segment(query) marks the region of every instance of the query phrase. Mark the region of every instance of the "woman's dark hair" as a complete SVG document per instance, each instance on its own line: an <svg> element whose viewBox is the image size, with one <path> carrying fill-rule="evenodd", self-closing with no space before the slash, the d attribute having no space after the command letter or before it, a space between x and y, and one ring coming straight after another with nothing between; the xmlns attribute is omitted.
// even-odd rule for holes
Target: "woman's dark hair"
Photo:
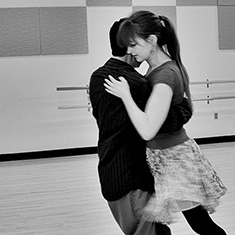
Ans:
<svg viewBox="0 0 235 235"><path fill-rule="evenodd" d="M130 46L137 36L138 37L147 40L150 35L156 35L158 39L157 43L160 48L168 54L170 58L176 62L181 72L183 78L184 90L189 102L192 111L192 103L190 91L189 86L189 77L185 67L182 62L180 54L180 47L178 39L173 25L169 19L165 16L157 16L153 13L149 11L136 11L122 23L119 29L117 40L119 45L122 47L126 47Z"/></svg>

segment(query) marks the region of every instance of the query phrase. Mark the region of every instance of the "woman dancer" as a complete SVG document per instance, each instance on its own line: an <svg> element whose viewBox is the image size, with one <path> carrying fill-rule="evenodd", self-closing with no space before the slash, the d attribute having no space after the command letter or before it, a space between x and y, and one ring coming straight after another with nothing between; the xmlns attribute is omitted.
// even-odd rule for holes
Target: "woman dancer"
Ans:
<svg viewBox="0 0 235 235"><path fill-rule="evenodd" d="M152 198L145 209L144 215L147 220L154 220L168 224L174 220L176 212L182 211L182 212L192 229L197 233L203 235L226 235L225 231L220 227L210 218L209 213L214 212L219 203L219 199L227 190L214 170L194 140L189 138L184 128L178 124L170 114L173 107L181 103L185 95L190 102L191 110L192 108L188 74L181 60L179 42L173 26L169 19L163 16L157 16L151 12L147 11L139 11L132 14L120 27L118 40L120 45L128 47L128 53L132 54L138 62L147 61L149 68L147 72L147 77L152 86L152 91L144 112L140 110L132 99L127 81L123 77L106 79L105 87L108 92L122 99L131 120L133 124L143 139L147 140L147 159L152 173L155 179L155 195L157 196Z"/></svg>

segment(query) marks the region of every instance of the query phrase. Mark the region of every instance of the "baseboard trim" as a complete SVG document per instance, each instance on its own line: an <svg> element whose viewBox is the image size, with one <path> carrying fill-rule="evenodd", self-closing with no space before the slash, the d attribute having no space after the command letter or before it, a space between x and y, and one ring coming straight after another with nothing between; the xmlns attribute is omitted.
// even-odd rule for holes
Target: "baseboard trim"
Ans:
<svg viewBox="0 0 235 235"><path fill-rule="evenodd" d="M32 159L47 158L62 157L66 157L70 156L96 154L97 152L97 146L91 146L93 147L72 148L68 149L48 150L32 152L14 153L4 154L0 154L0 162L7 161L27 160ZM195 138L195 141L200 145L217 143L234 142L235 142L235 135L231 135L233 136L223 136L213 137L199 138Z"/></svg>
<svg viewBox="0 0 235 235"><path fill-rule="evenodd" d="M80 155L95 154L97 153L97 147L93 146L92 147L72 148L68 149L48 150L39 151L31 152L12 153L6 154L0 154L0 162L3 161L9 161L26 160L33 159L46 158L65 157Z"/></svg>
<svg viewBox="0 0 235 235"><path fill-rule="evenodd" d="M195 138L195 140L199 145L208 144L222 143L231 142L235 142L235 135L230 135L232 136L219 136L211 137L199 138Z"/></svg>

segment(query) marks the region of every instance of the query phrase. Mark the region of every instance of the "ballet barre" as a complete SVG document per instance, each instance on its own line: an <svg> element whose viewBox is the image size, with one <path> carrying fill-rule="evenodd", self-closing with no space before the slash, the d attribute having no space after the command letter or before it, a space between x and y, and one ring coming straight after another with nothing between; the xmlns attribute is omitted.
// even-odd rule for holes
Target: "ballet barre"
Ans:
<svg viewBox="0 0 235 235"><path fill-rule="evenodd" d="M89 87L88 85L86 86L80 86L64 87L57 87L56 90L59 91L70 91L85 90L87 92L88 100L88 104L86 105L68 105L58 106L58 109L61 110L76 109L80 109L87 108L89 112L91 108L91 105L89 99Z"/></svg>
<svg viewBox="0 0 235 235"><path fill-rule="evenodd" d="M85 90L89 91L89 87L87 86L77 86L73 87L57 87L56 90L59 91L66 91L81 90Z"/></svg>
<svg viewBox="0 0 235 235"><path fill-rule="evenodd" d="M213 80L207 79L204 81L198 81L190 82L190 86L195 85L206 85L207 88L210 88L210 85L215 84L230 84L235 83L235 80L231 79L219 80ZM220 100L231 99L235 99L235 95L228 95L220 96L222 95L214 96L207 95L207 97L205 98L198 98L192 99L193 102L202 101L207 101L207 104L211 103L209 102L211 101Z"/></svg>
<svg viewBox="0 0 235 235"><path fill-rule="evenodd" d="M91 105L76 105L72 106L58 106L58 109L78 109L87 108L90 112L91 106Z"/></svg>
<svg viewBox="0 0 235 235"><path fill-rule="evenodd" d="M223 84L230 83L235 83L235 80L230 79L226 80L211 80L207 79L204 81L196 81L190 82L190 85L201 85L205 84L206 85L217 84L221 84L225 83Z"/></svg>
<svg viewBox="0 0 235 235"><path fill-rule="evenodd" d="M231 99L235 99L235 95L231 95L233 96L221 96L209 97L209 96L206 98L200 98L192 99L193 103L195 101L211 101L218 100Z"/></svg>
<svg viewBox="0 0 235 235"><path fill-rule="evenodd" d="M91 108L92 108L89 99L89 87L88 85L86 86L75 86L61 87L57 87L56 90L59 91L75 91L84 90L87 92L88 98L88 104L86 105L68 105L58 106L59 111L60 110L75 109L80 109L87 108L89 112ZM224 84L235 83L235 80L230 79L222 80L213 80L207 79L203 81L194 81L190 82L190 86L195 85L206 85L207 89L208 88L213 84ZM213 96L207 95L207 97L205 98L198 98L192 99L193 102L206 101L208 105L210 101L222 100L231 99L235 99L235 95L221 96L222 95L217 96Z"/></svg>

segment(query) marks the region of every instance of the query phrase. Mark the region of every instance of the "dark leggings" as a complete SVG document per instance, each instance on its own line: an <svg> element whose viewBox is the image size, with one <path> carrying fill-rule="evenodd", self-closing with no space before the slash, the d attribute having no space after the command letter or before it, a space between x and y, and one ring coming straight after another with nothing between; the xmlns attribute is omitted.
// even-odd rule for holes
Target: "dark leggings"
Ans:
<svg viewBox="0 0 235 235"><path fill-rule="evenodd" d="M206 210L201 206L198 206L194 208L186 211L184 211L182 212L187 221L190 226L197 234L204 235L226 235L226 232L213 221Z"/></svg>

